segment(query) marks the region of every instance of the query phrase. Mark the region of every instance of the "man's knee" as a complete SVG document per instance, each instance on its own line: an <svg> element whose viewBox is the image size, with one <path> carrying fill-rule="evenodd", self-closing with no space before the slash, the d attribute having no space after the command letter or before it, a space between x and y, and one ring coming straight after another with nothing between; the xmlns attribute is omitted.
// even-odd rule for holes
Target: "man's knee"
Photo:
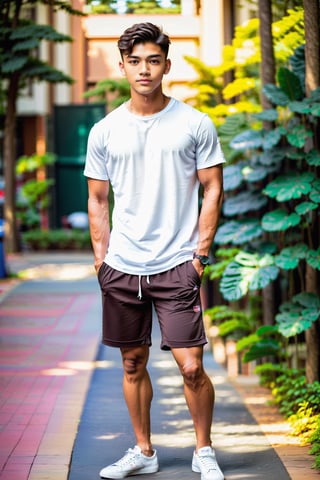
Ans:
<svg viewBox="0 0 320 480"><path fill-rule="evenodd" d="M122 359L123 367L125 374L133 379L141 376L146 369L146 366L148 358L148 352L143 348L137 348L133 349L122 349L121 354L122 352Z"/></svg>
<svg viewBox="0 0 320 480"><path fill-rule="evenodd" d="M188 386L194 390L200 387L205 380L205 376L202 363L199 359L195 359L191 362L188 362L182 365L181 372L183 376L185 382Z"/></svg>

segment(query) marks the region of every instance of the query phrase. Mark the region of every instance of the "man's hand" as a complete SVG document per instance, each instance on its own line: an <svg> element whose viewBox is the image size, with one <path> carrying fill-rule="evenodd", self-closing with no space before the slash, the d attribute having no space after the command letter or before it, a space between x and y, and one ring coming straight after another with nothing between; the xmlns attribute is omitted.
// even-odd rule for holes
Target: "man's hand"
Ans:
<svg viewBox="0 0 320 480"><path fill-rule="evenodd" d="M202 265L199 259L195 258L196 259L193 259L192 263L194 267L200 278L201 279L202 279L205 267L206 266Z"/></svg>

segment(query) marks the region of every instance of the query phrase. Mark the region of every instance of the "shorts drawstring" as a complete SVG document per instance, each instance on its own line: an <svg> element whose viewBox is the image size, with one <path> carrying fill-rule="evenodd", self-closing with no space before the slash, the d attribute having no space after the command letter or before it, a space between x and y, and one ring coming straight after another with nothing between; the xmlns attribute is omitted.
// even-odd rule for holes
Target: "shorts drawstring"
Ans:
<svg viewBox="0 0 320 480"><path fill-rule="evenodd" d="M138 293L137 297L140 301L142 298L142 287L141 285L142 277L143 276L139 275L138 282ZM146 280L149 285L150 283L150 278L148 274L146 277Z"/></svg>

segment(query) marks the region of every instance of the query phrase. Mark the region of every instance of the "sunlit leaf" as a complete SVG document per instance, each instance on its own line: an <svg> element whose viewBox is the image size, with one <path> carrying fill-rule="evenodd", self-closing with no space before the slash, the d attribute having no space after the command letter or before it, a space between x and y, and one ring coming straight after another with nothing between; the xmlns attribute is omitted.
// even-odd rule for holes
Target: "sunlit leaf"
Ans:
<svg viewBox="0 0 320 480"><path fill-rule="evenodd" d="M271 212L265 214L262 219L262 228L266 231L283 231L288 229L297 225L301 222L301 218L298 214L294 213L289 214L284 210L278 209Z"/></svg>
<svg viewBox="0 0 320 480"><path fill-rule="evenodd" d="M311 202L303 202L301 203L295 207L295 211L300 215L304 215L308 213L313 210L317 209L318 207L319 206L315 203Z"/></svg>
<svg viewBox="0 0 320 480"><path fill-rule="evenodd" d="M276 199L279 202L286 201L299 198L303 195L307 194L313 189L311 184L315 177L312 172L305 172L300 174L296 173L291 173L286 176L280 176L268 184L264 190L264 193L269 196Z"/></svg>
<svg viewBox="0 0 320 480"><path fill-rule="evenodd" d="M295 246L289 247L284 248L280 253L280 254L275 257L275 264L279 267L283 269L288 270L296 268L299 264L299 260L306 257L306 253L308 249L307 245L303 244L296 244Z"/></svg>
<svg viewBox="0 0 320 480"><path fill-rule="evenodd" d="M252 149L260 147L262 144L263 139L261 131L253 130L247 130L235 136L230 143L230 146L235 149L240 150Z"/></svg>

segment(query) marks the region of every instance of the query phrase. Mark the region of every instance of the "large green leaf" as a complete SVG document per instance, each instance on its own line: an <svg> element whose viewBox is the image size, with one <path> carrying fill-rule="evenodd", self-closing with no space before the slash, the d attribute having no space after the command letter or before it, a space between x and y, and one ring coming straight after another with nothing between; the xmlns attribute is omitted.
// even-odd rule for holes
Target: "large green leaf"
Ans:
<svg viewBox="0 0 320 480"><path fill-rule="evenodd" d="M307 254L307 262L311 267L315 269L320 270L320 247L316 250L309 250Z"/></svg>
<svg viewBox="0 0 320 480"><path fill-rule="evenodd" d="M219 227L215 236L214 242L221 245L232 243L230 244L239 245L249 242L253 239L261 236L263 232L259 220L246 220L238 221L234 220L226 223Z"/></svg>
<svg viewBox="0 0 320 480"><path fill-rule="evenodd" d="M272 122L277 120L279 116L278 111L275 109L269 109L252 115L252 117L256 118L263 121L270 121Z"/></svg>
<svg viewBox="0 0 320 480"><path fill-rule="evenodd" d="M283 231L288 229L297 225L301 222L301 218L298 214L294 213L289 214L285 211L281 209L278 209L271 212L265 214L262 219L262 226L263 230L271 232L274 231Z"/></svg>
<svg viewBox="0 0 320 480"><path fill-rule="evenodd" d="M288 310L282 313L277 314L275 318L279 326L279 331L283 336L288 337L294 336L303 332L310 328L313 322L314 322L318 319L320 315L320 311L316 309L309 308L305 308L301 307L299 311L294 311Z"/></svg>
<svg viewBox="0 0 320 480"><path fill-rule="evenodd" d="M300 215L305 215L311 211L314 210L318 208L318 206L316 203L310 202L303 202L301 203L295 207L295 211Z"/></svg>
<svg viewBox="0 0 320 480"><path fill-rule="evenodd" d="M237 150L244 150L258 148L262 145L263 138L261 130L247 130L235 136L230 143L231 147Z"/></svg>
<svg viewBox="0 0 320 480"><path fill-rule="evenodd" d="M250 211L257 211L268 203L266 197L259 193L254 193L246 191L240 193L233 197L226 199L223 206L223 212L225 216L233 216L246 213Z"/></svg>
<svg viewBox="0 0 320 480"><path fill-rule="evenodd" d="M276 199L278 202L282 202L290 200L299 198L303 195L308 194L312 189L312 182L315 178L313 172L306 172L298 174L293 172L285 176L280 176L268 184L264 190L264 193L269 196Z"/></svg>
<svg viewBox="0 0 320 480"><path fill-rule="evenodd" d="M264 137L262 145L264 150L269 150L276 146L279 142L281 138L282 134L282 130L278 128L277 128L267 132Z"/></svg>
<svg viewBox="0 0 320 480"><path fill-rule="evenodd" d="M307 308L318 309L320 309L320 298L316 294L309 292L301 292L293 297L292 300L296 303Z"/></svg>
<svg viewBox="0 0 320 480"><path fill-rule="evenodd" d="M287 247L282 250L279 255L275 256L275 264L279 267L283 269L288 270L293 269L297 267L300 259L306 258L306 253L308 250L308 246L302 243L296 245L292 247Z"/></svg>
<svg viewBox="0 0 320 480"><path fill-rule="evenodd" d="M307 153L306 157L307 163L311 166L320 166L320 153L318 150L314 149L313 149Z"/></svg>
<svg viewBox="0 0 320 480"><path fill-rule="evenodd" d="M293 102L289 102L288 106L291 111L295 113L302 114L306 114L310 113L310 106L307 102L301 101L291 101Z"/></svg>
<svg viewBox="0 0 320 480"><path fill-rule="evenodd" d="M266 84L263 88L262 90L265 95L272 104L282 106L286 106L289 102L290 100L286 93L280 88L273 84Z"/></svg>
<svg viewBox="0 0 320 480"><path fill-rule="evenodd" d="M271 264L273 260L271 256L267 254L261 257L256 254L249 254L241 251L235 258L235 260L228 265L223 274L220 283L220 290L224 298L229 301L237 300L244 296L249 290L256 290L264 288L266 286L278 276L279 270L277 267Z"/></svg>
<svg viewBox="0 0 320 480"><path fill-rule="evenodd" d="M292 70L297 76L299 78L301 87L304 92L305 88L305 45L301 45L295 49L294 53L289 59Z"/></svg>
<svg viewBox="0 0 320 480"><path fill-rule="evenodd" d="M307 139L313 136L313 134L312 130L303 125L296 125L291 129L290 129L288 134L287 135L288 142L292 145L299 148L303 147L305 144Z"/></svg>
<svg viewBox="0 0 320 480"><path fill-rule="evenodd" d="M285 67L280 67L277 76L279 84L283 92L287 95L290 100L299 100L303 97L303 93L300 80L298 76L287 68Z"/></svg>
<svg viewBox="0 0 320 480"><path fill-rule="evenodd" d="M287 149L279 148L277 148L273 150L268 150L262 153L259 157L259 163L262 165L270 166L276 164L274 165L279 165L284 158L286 157L287 153Z"/></svg>
<svg viewBox="0 0 320 480"><path fill-rule="evenodd" d="M20 70L26 65L28 61L28 57L26 56L15 56L6 61L3 61L1 65L1 69L2 73L7 74L9 74Z"/></svg>
<svg viewBox="0 0 320 480"><path fill-rule="evenodd" d="M241 171L241 167L238 165L229 165L223 168L223 179L224 191L229 191L235 189L239 187L243 180L242 174Z"/></svg>
<svg viewBox="0 0 320 480"><path fill-rule="evenodd" d="M251 166L247 166L242 169L242 174L244 179L249 182L258 182L264 179L270 172L270 170L273 170L273 168L271 169L264 166L256 167L252 168Z"/></svg>
<svg viewBox="0 0 320 480"><path fill-rule="evenodd" d="M314 116L320 116L320 103L314 103L310 109L310 113Z"/></svg>
<svg viewBox="0 0 320 480"><path fill-rule="evenodd" d="M279 353L281 347L277 340L269 339L262 339L251 346L248 351L244 354L243 359L244 362L248 362L263 358L267 356L271 356L276 355Z"/></svg>

